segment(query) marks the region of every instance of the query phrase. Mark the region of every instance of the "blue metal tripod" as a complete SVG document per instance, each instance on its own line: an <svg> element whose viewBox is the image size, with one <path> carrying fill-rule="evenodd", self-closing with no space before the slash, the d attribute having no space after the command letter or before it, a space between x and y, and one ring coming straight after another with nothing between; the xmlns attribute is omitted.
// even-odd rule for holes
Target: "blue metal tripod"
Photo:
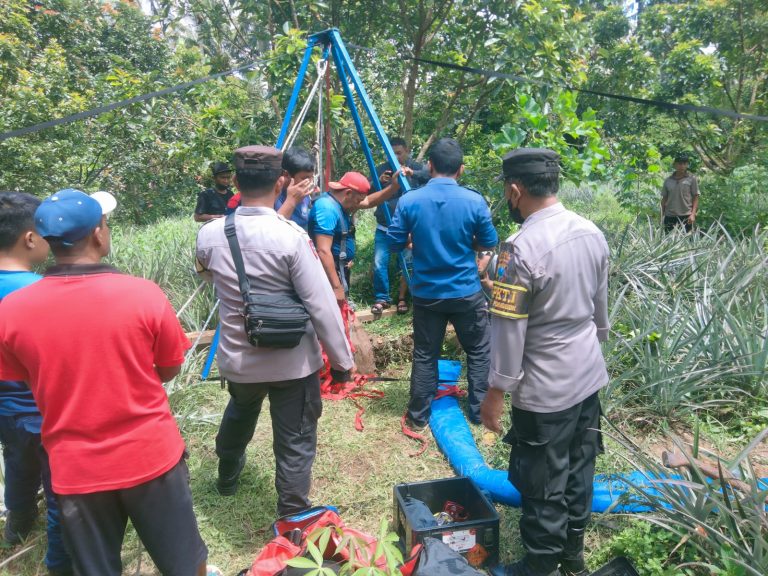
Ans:
<svg viewBox="0 0 768 576"><path fill-rule="evenodd" d="M400 170L400 165L395 155L389 140L373 107L337 28L332 28L309 36L308 42L277 141L276 147L281 148L285 141L314 50L320 47L324 56L329 54L333 57L344 92L347 106L352 116L356 129L369 169L372 181L377 190L382 190L376 170L376 166L350 84L351 83L383 149L388 163L393 172ZM220 324L216 330L201 378L206 379L210 372L218 344ZM404 257L401 252L398 256L401 271L409 286L410 278ZM411 189L407 180L401 173L399 177L401 190L405 193ZM388 226L391 222L391 215L386 202L381 205Z"/></svg>

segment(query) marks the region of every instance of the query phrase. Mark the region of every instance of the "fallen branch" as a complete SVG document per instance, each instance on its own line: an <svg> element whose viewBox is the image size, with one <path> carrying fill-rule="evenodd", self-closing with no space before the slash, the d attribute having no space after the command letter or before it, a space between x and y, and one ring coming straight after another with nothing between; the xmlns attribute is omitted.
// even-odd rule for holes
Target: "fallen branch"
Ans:
<svg viewBox="0 0 768 576"><path fill-rule="evenodd" d="M753 489L752 485L735 477L731 472L721 467L714 463L700 460L683 453L664 451L662 454L662 462L664 466L672 469L687 468L690 470L698 469L705 475L711 479L723 482L729 485L733 488L747 494L752 493Z"/></svg>

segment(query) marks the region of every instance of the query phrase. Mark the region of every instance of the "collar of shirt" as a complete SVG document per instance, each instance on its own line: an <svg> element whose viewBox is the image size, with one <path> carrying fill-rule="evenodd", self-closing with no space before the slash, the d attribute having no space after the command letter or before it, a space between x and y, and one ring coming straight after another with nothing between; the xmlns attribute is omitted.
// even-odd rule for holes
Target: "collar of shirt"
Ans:
<svg viewBox="0 0 768 576"><path fill-rule="evenodd" d="M273 208L257 206L238 206L236 213L238 215L244 216L263 215L276 214L276 212Z"/></svg>
<svg viewBox="0 0 768 576"><path fill-rule="evenodd" d="M526 218L521 227L521 231L538 222L556 215L565 211L565 207L559 202L557 203L535 212Z"/></svg>
<svg viewBox="0 0 768 576"><path fill-rule="evenodd" d="M446 185L446 184L459 186L457 182L454 178L446 177L434 177L436 178L431 178L426 186L441 185Z"/></svg>
<svg viewBox="0 0 768 576"><path fill-rule="evenodd" d="M100 263L96 264L65 264L50 266L44 273L45 277L54 276L79 276L95 274L112 273L123 274L117 269L107 264Z"/></svg>

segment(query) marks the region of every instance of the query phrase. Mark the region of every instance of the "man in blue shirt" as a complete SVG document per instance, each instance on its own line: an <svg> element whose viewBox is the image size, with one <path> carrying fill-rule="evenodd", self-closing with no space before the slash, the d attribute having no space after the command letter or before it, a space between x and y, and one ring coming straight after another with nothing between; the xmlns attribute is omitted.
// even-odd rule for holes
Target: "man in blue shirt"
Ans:
<svg viewBox="0 0 768 576"><path fill-rule="evenodd" d="M291 147L283 153L281 168L288 177L286 184L275 202L274 209L281 215L293 221L306 231L309 223L309 216L312 204L311 194L315 189L314 183L315 167L315 159L310 152L303 148L297 147Z"/></svg>
<svg viewBox="0 0 768 576"><path fill-rule="evenodd" d="M438 387L438 370L437 365L448 321L453 324L460 343L467 355L467 374L469 385L469 420L480 424L480 407L488 387L490 355L489 323L486 300L481 289L475 252L494 248L499 240L487 204L479 193L461 186L456 182L463 170L463 153L458 143L451 138L442 138L433 145L428 155L428 167L432 178L426 185L403 196L400 200L388 232L393 251L400 251L407 245L409 233L413 242L413 274L412 279L414 348L410 396L405 425L418 431L427 425L431 412L431 404Z"/></svg>
<svg viewBox="0 0 768 576"><path fill-rule="evenodd" d="M354 260L356 247L355 240L355 230L352 215L358 210L377 206L399 191L399 171L393 175L391 184L380 191L368 195L371 184L364 175L358 172L346 172L339 181L329 183L330 191L320 196L314 203L310 212L309 233L316 245L318 254L337 300L340 305L345 301L348 291L350 270ZM412 174L408 168L403 168L402 171L405 176Z"/></svg>
<svg viewBox="0 0 768 576"><path fill-rule="evenodd" d="M37 494L42 482L45 492L48 512L47 521L48 550L45 561L51 575L72 575L71 561L64 547L59 520L60 512L51 485L51 475L47 456L41 444L40 433L42 418L31 392L24 382L0 380L0 440L2 444L5 469L5 504L8 509L4 531L5 540L10 544L19 544L34 527L37 516ZM34 230L34 214L41 201L27 193L3 192L0 196L0 300L12 292L38 281L41 277L30 270L47 259L49 244Z"/></svg>

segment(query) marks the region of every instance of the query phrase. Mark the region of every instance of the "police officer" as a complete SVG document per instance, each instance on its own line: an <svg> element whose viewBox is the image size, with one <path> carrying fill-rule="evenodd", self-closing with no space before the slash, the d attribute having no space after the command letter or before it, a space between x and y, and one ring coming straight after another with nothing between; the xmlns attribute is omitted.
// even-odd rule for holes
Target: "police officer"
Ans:
<svg viewBox="0 0 768 576"><path fill-rule="evenodd" d="M256 348L248 342L242 316L243 303L232 255L225 233L225 219L218 219L200 228L196 251L198 270L204 277L212 277L220 301L221 332L218 353L219 372L226 379L231 398L225 410L216 440L216 451L219 458L217 489L223 495L234 495L245 463L245 450L253 435L263 400L269 397L276 468L275 484L278 495L277 515L296 513L310 507L309 495L312 465L316 452L317 422L322 410L318 372L323 365L318 337L328 356L336 382L348 381L354 364L332 289L328 282L317 280L324 276L323 268L312 243L303 228L275 213L274 203L285 182L281 167L282 153L273 147L249 146L235 150L235 184L242 196L242 204L235 212L236 233L252 292L258 293L298 295L311 318L307 331L296 348Z"/></svg>
<svg viewBox="0 0 768 576"><path fill-rule="evenodd" d="M498 258L491 308L491 370L488 393L480 410L484 426L499 434L505 392L511 395L512 427L504 439L512 446L508 477L522 495L521 537L527 554L516 564L495 567L494 576L553 576L557 574L586 575L583 553L584 530L590 516L595 459L602 446L599 431L600 404L597 392L609 381L599 342L608 335L607 294L608 249L603 235L593 223L565 209L556 197L559 186L559 156L548 149L517 149L503 158L504 192L512 218L523 226L505 242Z"/></svg>
<svg viewBox="0 0 768 576"><path fill-rule="evenodd" d="M232 169L228 163L219 161L211 163L211 170L214 181L214 186L206 189L198 194L197 202L194 214L194 220L197 222L206 222L213 219L221 218L225 213L228 203L234 194L231 188L231 181Z"/></svg>

